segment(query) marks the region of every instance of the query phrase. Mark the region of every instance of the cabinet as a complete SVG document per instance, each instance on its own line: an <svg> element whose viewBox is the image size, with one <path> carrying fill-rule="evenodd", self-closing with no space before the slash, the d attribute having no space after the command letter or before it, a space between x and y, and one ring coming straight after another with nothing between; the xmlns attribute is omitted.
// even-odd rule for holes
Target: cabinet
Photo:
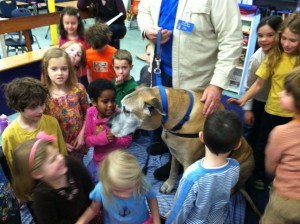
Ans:
<svg viewBox="0 0 300 224"><path fill-rule="evenodd" d="M254 53L257 39L257 36L256 29L260 20L260 15L254 15L250 16L242 16L242 23L243 41L243 45L242 52L239 58L236 66L230 78L229 87L227 90L233 93L238 95L242 95L244 92L244 85L247 78L247 72L249 60L253 54Z"/></svg>
<svg viewBox="0 0 300 224"><path fill-rule="evenodd" d="M257 5L259 7L267 7L273 9L289 9L293 11L297 10L296 9L297 4L298 0L254 0L254 5Z"/></svg>

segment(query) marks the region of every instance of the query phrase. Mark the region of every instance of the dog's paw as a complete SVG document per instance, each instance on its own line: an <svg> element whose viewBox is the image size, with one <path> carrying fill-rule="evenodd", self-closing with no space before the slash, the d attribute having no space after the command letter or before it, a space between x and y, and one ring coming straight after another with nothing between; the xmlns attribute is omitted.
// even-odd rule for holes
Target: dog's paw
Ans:
<svg viewBox="0 0 300 224"><path fill-rule="evenodd" d="M160 192L164 194L170 194L174 188L175 184L175 182L168 179L168 180L164 182L162 186L160 188Z"/></svg>

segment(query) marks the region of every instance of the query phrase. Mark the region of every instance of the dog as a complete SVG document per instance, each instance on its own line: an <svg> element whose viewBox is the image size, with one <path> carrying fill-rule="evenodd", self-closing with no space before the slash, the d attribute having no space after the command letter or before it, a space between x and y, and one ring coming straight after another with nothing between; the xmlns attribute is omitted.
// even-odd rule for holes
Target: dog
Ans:
<svg viewBox="0 0 300 224"><path fill-rule="evenodd" d="M176 89L164 87L143 87L126 96L122 101L122 109L116 113L108 120L108 124L111 128L112 135L119 137L132 133L138 128L149 131L157 129L161 126L163 127L162 138L167 145L172 155L170 175L168 179L163 184L159 190L163 193L170 193L174 188L178 174L179 163L183 165L184 170L190 165L204 156L205 148L203 143L199 141L198 134L203 128L205 119L202 113L203 105L200 100L203 92L199 91L190 91L182 89ZM244 138L239 149L232 152L230 157L236 159L240 165L240 173L239 180L234 190L240 190L244 196L252 201L247 193L243 189L245 183L253 171L254 165L254 160L252 150ZM219 109L224 109L222 104Z"/></svg>

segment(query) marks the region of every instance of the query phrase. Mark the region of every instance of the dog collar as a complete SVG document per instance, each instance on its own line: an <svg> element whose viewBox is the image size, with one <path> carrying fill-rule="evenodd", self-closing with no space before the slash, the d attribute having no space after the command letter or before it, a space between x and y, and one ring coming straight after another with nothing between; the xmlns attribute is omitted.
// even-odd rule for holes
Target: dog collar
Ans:
<svg viewBox="0 0 300 224"><path fill-rule="evenodd" d="M189 91L188 90L190 101L189 106L187 111L185 115L179 123L169 131L176 131L181 129L185 122L189 120L191 111L192 111L194 100L193 94ZM162 120L162 124L164 124L168 119L168 102L166 93L165 88L161 85L158 86L159 89L162 101L162 105L163 109L166 114L167 115L163 115Z"/></svg>
<svg viewBox="0 0 300 224"><path fill-rule="evenodd" d="M192 111L194 99L193 94L189 91L188 91L190 99L190 101L188 109L185 115L182 119L176 126L171 129L171 131L175 131L180 130L185 122L189 120L191 111Z"/></svg>

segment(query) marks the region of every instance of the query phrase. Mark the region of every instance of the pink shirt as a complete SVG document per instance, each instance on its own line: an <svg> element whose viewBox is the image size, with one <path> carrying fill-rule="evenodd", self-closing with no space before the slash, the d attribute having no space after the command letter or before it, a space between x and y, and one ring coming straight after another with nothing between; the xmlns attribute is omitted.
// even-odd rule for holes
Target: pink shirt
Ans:
<svg viewBox="0 0 300 224"><path fill-rule="evenodd" d="M97 164L103 159L106 154L116 149L128 148L131 145L132 141L132 136L128 135L124 137L119 137L121 138L115 137L115 138L113 142L109 142L106 136L106 131L111 129L106 125L106 121L110 118L108 117L100 119L98 117L98 112L95 106L91 107L87 110L86 119L86 123L84 135L86 144L90 147L94 147L94 152L93 159ZM94 134L97 126L99 126L103 129L98 134Z"/></svg>
<svg viewBox="0 0 300 224"><path fill-rule="evenodd" d="M273 129L269 136L268 143L266 149L266 169L268 173L275 176L273 184L274 189L277 195L287 199L300 200L300 140L299 136L300 130L300 119L294 120L286 124L277 126Z"/></svg>

